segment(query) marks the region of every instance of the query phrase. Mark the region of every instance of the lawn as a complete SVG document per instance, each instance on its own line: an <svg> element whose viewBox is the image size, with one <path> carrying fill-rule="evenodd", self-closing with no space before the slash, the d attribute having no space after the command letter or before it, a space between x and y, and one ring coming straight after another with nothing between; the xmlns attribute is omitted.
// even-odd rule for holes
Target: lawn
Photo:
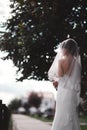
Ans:
<svg viewBox="0 0 87 130"><path fill-rule="evenodd" d="M80 122L83 123L87 123L87 116L83 116L85 117L80 117ZM81 126L81 130L87 130L87 125L83 126Z"/></svg>
<svg viewBox="0 0 87 130"><path fill-rule="evenodd" d="M81 126L81 130L87 130L87 126Z"/></svg>
<svg viewBox="0 0 87 130"><path fill-rule="evenodd" d="M81 116L80 118L80 122L84 122L87 123L87 116Z"/></svg>

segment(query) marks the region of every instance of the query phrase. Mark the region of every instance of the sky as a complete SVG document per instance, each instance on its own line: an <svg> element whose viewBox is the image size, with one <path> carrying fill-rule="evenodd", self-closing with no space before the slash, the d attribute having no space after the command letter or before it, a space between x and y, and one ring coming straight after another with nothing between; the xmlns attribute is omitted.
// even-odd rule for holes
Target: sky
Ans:
<svg viewBox="0 0 87 130"><path fill-rule="evenodd" d="M29 95L27 94L31 91L52 92L56 98L56 91L53 86L51 82L47 81L43 81L29 80L25 80L22 82L16 82L16 79L15 81L17 74L16 76L16 72L17 68L14 66L12 61L10 60L4 60L6 61L2 60L2 57L7 54L4 54L6 53L1 52L0 53L0 100L1 100L7 105L15 98L20 98L24 96ZM9 7L9 0L4 0L0 1L0 23L4 22L6 19L10 17L10 11L11 11ZM0 31L2 31L2 28L0 28Z"/></svg>

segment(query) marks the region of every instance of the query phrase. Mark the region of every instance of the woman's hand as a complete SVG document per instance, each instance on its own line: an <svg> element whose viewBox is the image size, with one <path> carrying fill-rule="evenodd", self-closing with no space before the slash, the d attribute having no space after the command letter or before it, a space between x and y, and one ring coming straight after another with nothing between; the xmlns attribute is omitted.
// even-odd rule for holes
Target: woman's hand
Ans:
<svg viewBox="0 0 87 130"><path fill-rule="evenodd" d="M57 91L58 83L57 81L53 81L53 85Z"/></svg>

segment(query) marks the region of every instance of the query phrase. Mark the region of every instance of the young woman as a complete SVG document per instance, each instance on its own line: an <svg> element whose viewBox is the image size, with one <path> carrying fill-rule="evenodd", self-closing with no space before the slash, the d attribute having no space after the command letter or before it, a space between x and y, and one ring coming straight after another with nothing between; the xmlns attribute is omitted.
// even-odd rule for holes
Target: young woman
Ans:
<svg viewBox="0 0 87 130"><path fill-rule="evenodd" d="M69 39L65 40L61 43L60 43L57 54L48 72L49 80L51 80L52 81L54 86L57 90L56 108L55 114L51 130L80 130L80 125L78 117L77 109L79 102L80 89L81 75L81 65L79 56L78 47L76 41L72 39Z"/></svg>

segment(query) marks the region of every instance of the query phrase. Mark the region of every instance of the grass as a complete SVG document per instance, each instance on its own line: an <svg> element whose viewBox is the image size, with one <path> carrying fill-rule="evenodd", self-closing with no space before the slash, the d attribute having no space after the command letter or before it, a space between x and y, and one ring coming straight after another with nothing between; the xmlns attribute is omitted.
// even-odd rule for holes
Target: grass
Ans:
<svg viewBox="0 0 87 130"><path fill-rule="evenodd" d="M80 116L80 122L84 122L87 123L87 116Z"/></svg>
<svg viewBox="0 0 87 130"><path fill-rule="evenodd" d="M52 122L53 120L53 118L49 118L49 119L42 116L34 115L32 117L43 121L46 122Z"/></svg>
<svg viewBox="0 0 87 130"><path fill-rule="evenodd" d="M80 116L80 122L83 123L87 123L87 116ZM81 130L87 130L87 125L83 125L85 126L81 126Z"/></svg>
<svg viewBox="0 0 87 130"><path fill-rule="evenodd" d="M87 126L81 126L81 130L87 130Z"/></svg>

